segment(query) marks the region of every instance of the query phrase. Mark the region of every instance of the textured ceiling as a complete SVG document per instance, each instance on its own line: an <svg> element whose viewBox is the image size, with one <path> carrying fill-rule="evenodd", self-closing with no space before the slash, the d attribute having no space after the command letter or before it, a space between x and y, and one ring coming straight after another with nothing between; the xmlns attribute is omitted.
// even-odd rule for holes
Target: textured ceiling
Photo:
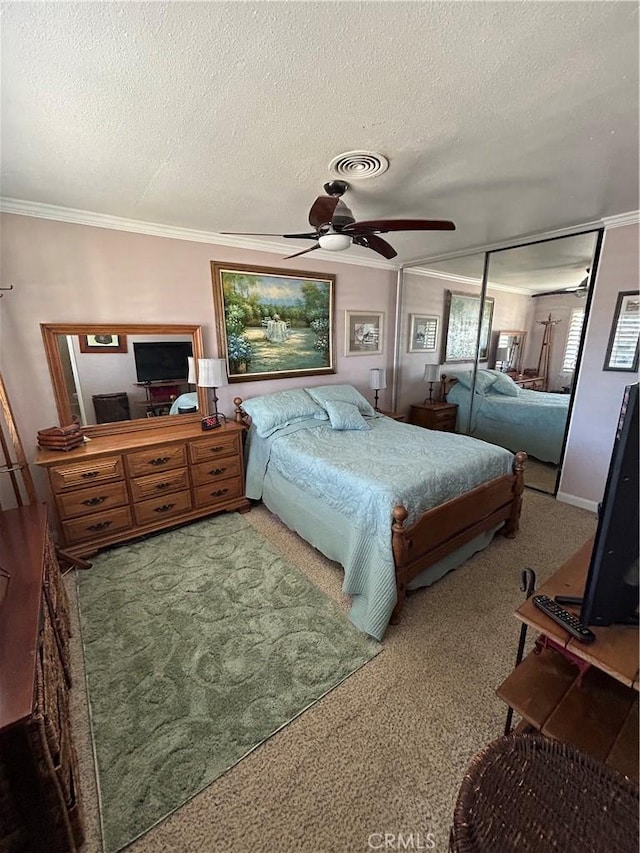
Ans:
<svg viewBox="0 0 640 853"><path fill-rule="evenodd" d="M453 218L457 231L389 235L402 263L588 222L638 209L638 4L634 2L287 2L2 3L2 196L208 232L233 231L283 232L306 230L309 207L330 176L327 165L337 154L355 149L379 151L391 161L387 174L354 182L345 199L357 218ZM310 242L283 242L283 255L309 246ZM347 252L379 260L368 249L351 247Z"/></svg>

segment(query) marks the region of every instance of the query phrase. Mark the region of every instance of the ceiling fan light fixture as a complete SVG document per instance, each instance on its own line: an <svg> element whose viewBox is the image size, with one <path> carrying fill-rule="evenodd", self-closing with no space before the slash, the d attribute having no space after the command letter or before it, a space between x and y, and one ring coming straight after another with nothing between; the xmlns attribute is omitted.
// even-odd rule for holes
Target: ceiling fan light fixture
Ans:
<svg viewBox="0 0 640 853"><path fill-rule="evenodd" d="M337 233L329 233L318 236L318 243L322 249L330 251L342 251L349 248L351 246L352 240L349 235Z"/></svg>

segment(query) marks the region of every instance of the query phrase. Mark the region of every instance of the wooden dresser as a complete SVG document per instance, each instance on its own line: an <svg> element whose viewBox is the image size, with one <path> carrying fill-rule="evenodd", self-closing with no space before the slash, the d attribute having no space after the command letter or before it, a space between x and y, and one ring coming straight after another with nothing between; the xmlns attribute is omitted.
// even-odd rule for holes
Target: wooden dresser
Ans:
<svg viewBox="0 0 640 853"><path fill-rule="evenodd" d="M225 510L248 510L250 505L244 494L244 480L242 442L244 426L233 422L207 432L202 432L199 422L165 429L145 429L128 433L93 438L84 445L68 452L39 449L34 463L46 468L61 527L61 547L74 556L88 556L100 548Z"/></svg>
<svg viewBox="0 0 640 853"><path fill-rule="evenodd" d="M414 404L410 406L409 423L430 429L444 431L454 432L456 423L457 411L457 405L445 402L434 402L421 404Z"/></svg>
<svg viewBox="0 0 640 853"><path fill-rule="evenodd" d="M77 765L69 718L69 690L71 683L68 642L69 634L68 606L54 547L48 530L46 505L32 504L25 507L0 512L0 568L10 576L0 580L0 849L6 853L75 853L84 842Z"/></svg>

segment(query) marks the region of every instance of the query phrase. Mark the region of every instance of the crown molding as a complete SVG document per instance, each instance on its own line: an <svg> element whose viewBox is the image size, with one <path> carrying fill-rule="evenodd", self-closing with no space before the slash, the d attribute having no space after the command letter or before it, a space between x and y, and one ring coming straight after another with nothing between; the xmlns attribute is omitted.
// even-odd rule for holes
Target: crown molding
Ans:
<svg viewBox="0 0 640 853"><path fill-rule="evenodd" d="M406 274L425 276L454 282L460 284L465 284L480 288L482 285L482 279L450 273L446 273L439 270L424 268L405 268L401 271ZM514 293L527 296L531 295L536 291L520 287L496 283L489 280L486 286L493 290Z"/></svg>
<svg viewBox="0 0 640 853"><path fill-rule="evenodd" d="M160 224L42 203L4 197L0 197L0 212L37 218L41 218L75 224L181 240L277 254L281 256L289 247L278 243L253 239L241 236L223 235L217 233ZM337 253L320 250L315 250L314 258L325 262L354 265L387 270L398 270L400 266L373 259L369 260L340 252L340 258L336 257Z"/></svg>
<svg viewBox="0 0 640 853"><path fill-rule="evenodd" d="M629 225L640 224L640 211L636 210L622 214L601 218L605 228L606 229L625 226Z"/></svg>
<svg viewBox="0 0 640 853"><path fill-rule="evenodd" d="M516 247L528 243L544 241L578 234L602 228L607 229L640 223L640 210L635 210L589 222L541 233L520 236L498 243L485 245L419 260L402 265L402 269L410 269L415 272L414 264L421 267L426 264L449 260L470 255L483 253Z"/></svg>

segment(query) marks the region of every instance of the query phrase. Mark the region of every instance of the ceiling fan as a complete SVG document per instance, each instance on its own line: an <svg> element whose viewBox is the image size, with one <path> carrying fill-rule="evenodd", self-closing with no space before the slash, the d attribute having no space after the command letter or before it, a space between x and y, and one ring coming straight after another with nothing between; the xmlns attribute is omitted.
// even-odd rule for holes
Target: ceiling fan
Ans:
<svg viewBox="0 0 640 853"><path fill-rule="evenodd" d="M590 268L586 268L587 275L577 286L532 294L532 298L568 293L573 293L578 298L585 298L588 292L590 284Z"/></svg>
<svg viewBox="0 0 640 853"><path fill-rule="evenodd" d="M291 239L317 240L315 245L286 257L293 258L320 248L329 251L342 251L354 244L373 250L387 259L394 258L398 254L389 243L377 235L383 233L399 231L455 230L454 222L446 220L426 220L418 219L376 220L356 221L351 211L340 197L350 188L347 182L336 180L324 184L325 195L318 196L310 209L308 220L314 231L306 233L296 233L279 235L249 232L220 232L224 234L252 236L278 236Z"/></svg>

